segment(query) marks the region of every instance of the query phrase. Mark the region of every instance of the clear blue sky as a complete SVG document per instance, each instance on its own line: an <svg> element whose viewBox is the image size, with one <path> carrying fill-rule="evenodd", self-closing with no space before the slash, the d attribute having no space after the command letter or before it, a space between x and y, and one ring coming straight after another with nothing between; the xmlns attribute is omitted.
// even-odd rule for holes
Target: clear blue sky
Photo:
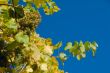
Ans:
<svg viewBox="0 0 110 73"><path fill-rule="evenodd" d="M110 73L110 0L54 0L61 9L61 11L51 16L47 16L43 14L45 13L41 13L42 15L42 22L38 28L37 27L37 31L41 36L46 38L49 37L53 39L53 43L58 43L56 42L61 41L65 42L62 44L64 44L62 48L63 48L66 43L66 42L70 41L72 42L76 40L80 41L81 40L85 41L89 40L90 41L94 41L94 40L99 44L99 48L98 49L95 57L92 57L91 53L88 53L86 59L82 59L81 61L77 61L76 58L72 58L72 57L67 60L64 67L61 66L61 64L60 64L60 68L66 70L64 71L68 71L70 73ZM57 53L58 52L54 53L57 54Z"/></svg>

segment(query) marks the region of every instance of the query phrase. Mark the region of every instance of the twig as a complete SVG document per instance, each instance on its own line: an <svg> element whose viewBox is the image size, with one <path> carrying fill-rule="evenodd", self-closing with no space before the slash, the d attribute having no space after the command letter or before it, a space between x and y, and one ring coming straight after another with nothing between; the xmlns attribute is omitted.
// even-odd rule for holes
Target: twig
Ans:
<svg viewBox="0 0 110 73"><path fill-rule="evenodd" d="M25 63L21 70L18 72L21 73L24 68L26 67L27 63Z"/></svg>
<svg viewBox="0 0 110 73"><path fill-rule="evenodd" d="M8 6L12 6L12 4L0 4L1 7L3 5Z"/></svg>
<svg viewBox="0 0 110 73"><path fill-rule="evenodd" d="M14 9L15 19L16 23L17 21L15 10L14 0L12 0L12 5Z"/></svg>
<svg viewBox="0 0 110 73"><path fill-rule="evenodd" d="M12 60L10 56L6 56L10 59L13 69L14 68Z"/></svg>

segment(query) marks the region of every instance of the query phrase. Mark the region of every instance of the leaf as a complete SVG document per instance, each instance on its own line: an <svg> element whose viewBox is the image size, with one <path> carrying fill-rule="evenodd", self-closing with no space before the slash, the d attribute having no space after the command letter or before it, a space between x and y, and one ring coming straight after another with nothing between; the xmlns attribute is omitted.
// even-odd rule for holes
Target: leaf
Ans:
<svg viewBox="0 0 110 73"><path fill-rule="evenodd" d="M97 47L98 47L98 45L95 41L91 43L93 44L93 45Z"/></svg>
<svg viewBox="0 0 110 73"><path fill-rule="evenodd" d="M79 45L77 41L75 41L73 47L75 49L77 49Z"/></svg>
<svg viewBox="0 0 110 73"><path fill-rule="evenodd" d="M59 6L54 6L54 7L53 11L56 12L57 12L61 9L57 7Z"/></svg>
<svg viewBox="0 0 110 73"><path fill-rule="evenodd" d="M95 45L91 43L90 48L91 46L92 50L96 50L97 49L97 45L96 47Z"/></svg>
<svg viewBox="0 0 110 73"><path fill-rule="evenodd" d="M55 50L61 47L62 46L62 42L59 42L53 47L54 49Z"/></svg>
<svg viewBox="0 0 110 73"><path fill-rule="evenodd" d="M42 6L44 9L43 4L45 3L44 0L34 0L34 3L37 8L40 8Z"/></svg>
<svg viewBox="0 0 110 73"><path fill-rule="evenodd" d="M15 19L11 19L4 25L8 28L13 29L17 29L17 24L15 23Z"/></svg>
<svg viewBox="0 0 110 73"><path fill-rule="evenodd" d="M22 0L25 2L32 2L32 0ZM35 1L37 0L33 0Z"/></svg>
<svg viewBox="0 0 110 73"><path fill-rule="evenodd" d="M91 46L93 56L95 56L95 55L98 45L96 42L92 42L90 45L90 48Z"/></svg>
<svg viewBox="0 0 110 73"><path fill-rule="evenodd" d="M14 8L16 9L15 10L16 18L23 18L24 16L24 12L23 7L19 6L18 6Z"/></svg>
<svg viewBox="0 0 110 73"><path fill-rule="evenodd" d="M82 46L81 45L80 50L82 53L85 52L85 48L86 47Z"/></svg>
<svg viewBox="0 0 110 73"><path fill-rule="evenodd" d="M86 56L86 54L85 53L81 53L82 58L85 58Z"/></svg>
<svg viewBox="0 0 110 73"><path fill-rule="evenodd" d="M19 2L19 0L13 0L15 6L17 6Z"/></svg>
<svg viewBox="0 0 110 73"><path fill-rule="evenodd" d="M81 55L77 55L76 58L77 56L77 60L81 60Z"/></svg>
<svg viewBox="0 0 110 73"><path fill-rule="evenodd" d="M73 43L69 42L66 44L66 48L65 46L64 50L68 50L68 49L72 48L72 44Z"/></svg>
<svg viewBox="0 0 110 73"><path fill-rule="evenodd" d="M5 73L6 69L5 67L0 67L0 73Z"/></svg>
<svg viewBox="0 0 110 73"><path fill-rule="evenodd" d="M80 50L82 53L85 52L85 47L82 41L80 41L79 46L80 46Z"/></svg>
<svg viewBox="0 0 110 73"><path fill-rule="evenodd" d="M19 32L15 37L15 38L19 43L23 43L27 44L29 42L29 38L28 35L24 35L23 32Z"/></svg>
<svg viewBox="0 0 110 73"><path fill-rule="evenodd" d="M75 41L72 48L69 49L69 52L72 53L77 49L78 49L79 44L77 43L79 42Z"/></svg>
<svg viewBox="0 0 110 73"><path fill-rule="evenodd" d="M52 45L52 39L51 38L47 38L45 41L46 44L48 45Z"/></svg>
<svg viewBox="0 0 110 73"><path fill-rule="evenodd" d="M34 3L35 5L38 9L42 7L46 15L50 15L54 13L54 12L58 12L60 10L56 4L56 3L51 0L34 0Z"/></svg>
<svg viewBox="0 0 110 73"><path fill-rule="evenodd" d="M19 44L18 42L14 41L13 42L8 44L6 47L7 50L12 50L16 48Z"/></svg>
<svg viewBox="0 0 110 73"><path fill-rule="evenodd" d="M19 5L19 1L21 0L9 0L11 4L15 4L13 5L15 6Z"/></svg>
<svg viewBox="0 0 110 73"><path fill-rule="evenodd" d="M95 45L91 44L92 51L92 55L95 56L96 50L97 47Z"/></svg>
<svg viewBox="0 0 110 73"><path fill-rule="evenodd" d="M67 60L67 55L65 53L61 52L59 55L59 57L61 60L63 62Z"/></svg>
<svg viewBox="0 0 110 73"><path fill-rule="evenodd" d="M8 4L8 0L0 0L0 4Z"/></svg>
<svg viewBox="0 0 110 73"><path fill-rule="evenodd" d="M88 41L84 43L85 48L87 51L90 50L90 41L89 43Z"/></svg>
<svg viewBox="0 0 110 73"><path fill-rule="evenodd" d="M75 49L75 51L74 49L72 53L74 57L75 56L76 56L80 54L80 50L79 49Z"/></svg>

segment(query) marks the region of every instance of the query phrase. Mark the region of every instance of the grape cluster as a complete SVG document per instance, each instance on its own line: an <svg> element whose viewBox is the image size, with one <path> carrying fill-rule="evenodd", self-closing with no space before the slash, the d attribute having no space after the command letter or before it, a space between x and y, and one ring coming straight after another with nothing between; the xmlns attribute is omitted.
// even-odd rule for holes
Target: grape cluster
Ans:
<svg viewBox="0 0 110 73"><path fill-rule="evenodd" d="M18 20L19 26L20 24L20 29L24 30L28 28L28 29L33 30L34 30L37 25L38 27L39 22L40 24L41 17L39 13L37 12L24 12L25 16L23 18L19 19Z"/></svg>

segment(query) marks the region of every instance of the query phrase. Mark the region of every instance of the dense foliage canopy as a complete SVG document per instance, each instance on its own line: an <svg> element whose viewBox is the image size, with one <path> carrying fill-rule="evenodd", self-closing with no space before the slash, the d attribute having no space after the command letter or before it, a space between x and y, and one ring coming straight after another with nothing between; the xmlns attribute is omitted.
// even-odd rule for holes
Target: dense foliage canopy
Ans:
<svg viewBox="0 0 110 73"><path fill-rule="evenodd" d="M0 73L64 73L64 71L59 69L59 65L57 59L55 58L59 58L62 62L63 63L67 60L68 56L64 53L63 52L59 53L57 57L55 56L53 56L54 50L56 50L61 47L62 43L63 42L58 42L57 44L53 44L51 39L49 38L44 38L39 36L35 30L40 23L41 21L41 16L39 12L39 8L42 8L44 11L46 15L50 15L60 10L59 8L54 1L50 0L23 0L24 4L25 3L27 4L24 6L19 4L19 2L22 0L0 0ZM84 42L80 41L80 42L75 41L74 43L70 42L68 42L64 49L64 51L66 51L70 53L79 60L86 57L86 52L88 51L92 51L94 57L95 55L96 49L98 46L96 42L90 42L88 41ZM33 6L34 4L34 8Z"/></svg>

